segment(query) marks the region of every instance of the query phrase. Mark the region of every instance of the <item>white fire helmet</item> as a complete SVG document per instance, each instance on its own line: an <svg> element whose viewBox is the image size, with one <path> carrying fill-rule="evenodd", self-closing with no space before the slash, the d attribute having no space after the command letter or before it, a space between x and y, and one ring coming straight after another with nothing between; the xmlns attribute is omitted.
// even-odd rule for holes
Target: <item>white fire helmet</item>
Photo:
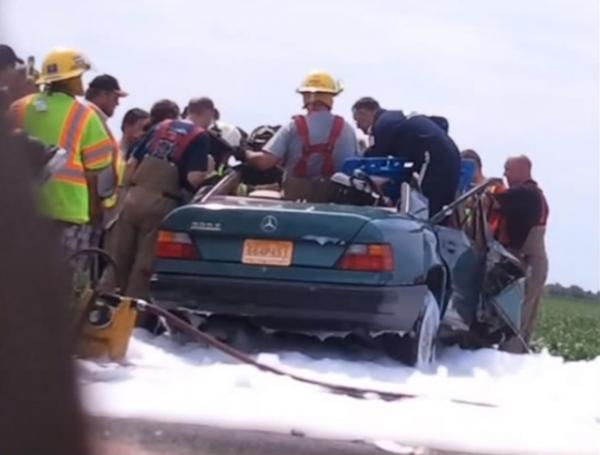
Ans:
<svg viewBox="0 0 600 455"><path fill-rule="evenodd" d="M232 147L239 147L242 143L242 135L239 129L235 126L218 120L213 123L209 128L213 133L215 133L224 140Z"/></svg>

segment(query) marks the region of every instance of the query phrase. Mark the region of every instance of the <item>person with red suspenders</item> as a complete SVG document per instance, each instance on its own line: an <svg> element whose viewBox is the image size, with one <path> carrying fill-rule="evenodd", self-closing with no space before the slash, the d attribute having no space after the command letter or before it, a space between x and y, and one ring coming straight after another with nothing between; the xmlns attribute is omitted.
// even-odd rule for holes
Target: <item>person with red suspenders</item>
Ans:
<svg viewBox="0 0 600 455"><path fill-rule="evenodd" d="M505 166L505 175L509 186L507 190L492 195L498 204L499 221L495 235L498 241L520 258L526 269L525 297L522 311L521 334L524 340L529 343L535 326L540 300L542 296L548 271L548 261L545 245L545 234L549 211L548 205L545 197L538 185L532 178L531 173L532 164L527 156L519 156L507 159ZM524 352L524 347L515 339L509 339L501 348L510 352Z"/></svg>
<svg viewBox="0 0 600 455"><path fill-rule="evenodd" d="M333 107L333 98L342 91L338 82L326 72L311 72L296 91L303 96L303 106L307 111L307 115L297 115L285 126L278 130L271 140L259 151L240 150L235 156L249 165L262 170L266 170L281 164L285 171L283 183L283 198L291 200L304 200L312 202L327 202L332 197L334 185L330 183L330 176L341 170L345 160L359 155L358 141L354 129L340 116L334 115L331 111Z"/></svg>

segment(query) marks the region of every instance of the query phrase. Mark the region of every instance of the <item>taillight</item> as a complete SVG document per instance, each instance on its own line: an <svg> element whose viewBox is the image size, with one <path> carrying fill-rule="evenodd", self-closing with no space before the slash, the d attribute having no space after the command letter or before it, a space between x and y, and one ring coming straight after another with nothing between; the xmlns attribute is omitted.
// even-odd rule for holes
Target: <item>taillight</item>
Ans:
<svg viewBox="0 0 600 455"><path fill-rule="evenodd" d="M338 268L346 270L384 272L388 272L393 270L393 262L392 249L389 244L351 244L348 248L338 264Z"/></svg>
<svg viewBox="0 0 600 455"><path fill-rule="evenodd" d="M199 259L199 254L188 234L170 231L159 231L156 247L156 257L163 259L181 259L186 260Z"/></svg>

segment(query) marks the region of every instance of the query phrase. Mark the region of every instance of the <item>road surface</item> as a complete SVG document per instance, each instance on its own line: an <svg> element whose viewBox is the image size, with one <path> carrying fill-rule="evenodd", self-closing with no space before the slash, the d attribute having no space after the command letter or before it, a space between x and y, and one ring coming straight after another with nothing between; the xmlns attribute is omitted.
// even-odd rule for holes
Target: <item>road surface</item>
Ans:
<svg viewBox="0 0 600 455"><path fill-rule="evenodd" d="M96 454L109 455L280 455L381 455L387 453L376 447L360 442L348 442L313 439L301 436L255 431L223 429L189 424L168 423L129 419L116 419L94 418L92 422L94 446ZM424 448L415 448L401 453L419 455L459 455L455 453L436 451Z"/></svg>

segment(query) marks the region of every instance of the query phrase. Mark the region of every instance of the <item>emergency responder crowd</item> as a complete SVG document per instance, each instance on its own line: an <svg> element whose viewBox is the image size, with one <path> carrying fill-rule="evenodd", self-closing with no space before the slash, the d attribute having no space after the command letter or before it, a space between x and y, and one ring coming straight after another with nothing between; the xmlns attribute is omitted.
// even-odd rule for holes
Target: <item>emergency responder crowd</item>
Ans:
<svg viewBox="0 0 600 455"><path fill-rule="evenodd" d="M85 88L81 76L91 68L88 60L76 50L60 48L52 50L44 59L39 73L28 59L27 65L9 46L0 45L0 112L6 112L13 129L13 140L26 143L34 177L39 184L40 210L60 233L66 259L79 250L92 246L102 246L116 261L118 274L107 268L102 283L133 297L148 298L154 248L161 220L173 209L189 200L200 187L225 168L229 156L259 172L271 172L279 168L283 198L325 203L331 196L331 176L341 169L345 160L357 156L376 157L399 156L413 163L415 171L424 170L420 189L428 199L430 215L436 213L456 198L462 158L474 161L476 170L472 185L484 183L481 157L473 149L460 152L448 133L449 125L445 118L385 109L372 97L363 97L353 104L352 113L356 126L369 137L368 147L361 146L354 129L343 117L332 113L335 98L343 89L332 76L323 72L311 72L297 89L307 114L295 116L284 126L261 125L249 135L242 129L220 121L220 114L209 97L192 98L182 113L176 103L168 99L157 101L148 111L137 107L126 112L121 122L121 136L118 141L106 121L114 115L121 98L128 96L115 77L106 74L96 77ZM532 177L532 163L525 155L507 159L504 173L508 186L496 185L489 188L490 209L488 219L495 238L523 261L528 273L521 331L526 342L530 340L548 268L544 240L548 209L544 195ZM517 352L522 348L511 340L504 347ZM71 262L72 270L80 272L78 263Z"/></svg>

